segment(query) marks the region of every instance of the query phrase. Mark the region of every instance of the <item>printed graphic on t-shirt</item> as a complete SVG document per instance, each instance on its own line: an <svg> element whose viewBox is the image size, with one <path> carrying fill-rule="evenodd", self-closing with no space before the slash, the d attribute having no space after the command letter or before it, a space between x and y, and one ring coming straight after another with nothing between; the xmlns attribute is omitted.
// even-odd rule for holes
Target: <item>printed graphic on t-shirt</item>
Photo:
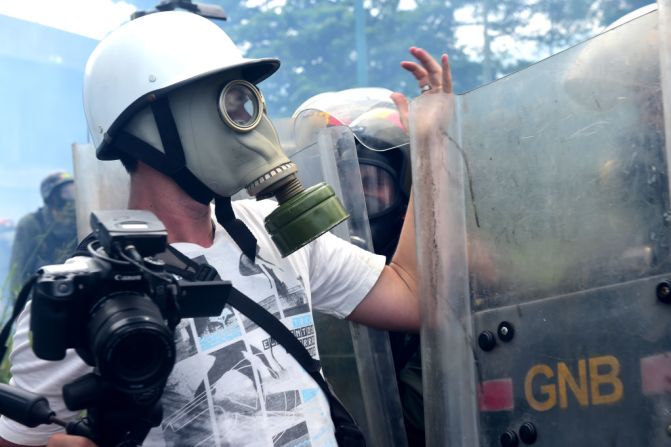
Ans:
<svg viewBox="0 0 671 447"><path fill-rule="evenodd" d="M220 316L183 320L176 330L177 361L163 394L164 416L161 426L166 446L252 446L285 447L336 446L326 400L317 385L292 357L265 332L241 313L227 305ZM281 259L266 259L261 251L254 264L227 243L225 247L211 248L198 253L184 253L198 261L197 254L204 255L206 261L217 269L221 278L232 282L234 287L254 300L286 325L313 356L317 357L316 339L310 303L301 281L289 263Z"/></svg>
<svg viewBox="0 0 671 447"><path fill-rule="evenodd" d="M222 344L240 338L242 334L238 321L233 310L230 306L226 306L220 316L207 318L198 318L194 320L195 329L199 340L201 350L205 351Z"/></svg>

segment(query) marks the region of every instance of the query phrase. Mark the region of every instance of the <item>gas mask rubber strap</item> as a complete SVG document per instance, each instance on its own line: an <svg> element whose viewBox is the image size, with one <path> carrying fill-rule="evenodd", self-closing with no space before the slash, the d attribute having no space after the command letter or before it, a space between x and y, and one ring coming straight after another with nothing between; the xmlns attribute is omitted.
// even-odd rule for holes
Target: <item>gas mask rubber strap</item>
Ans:
<svg viewBox="0 0 671 447"><path fill-rule="evenodd" d="M166 157L174 164L181 167L186 166L186 161L182 144L173 115L171 111L167 97L163 97L157 99L151 103L151 108L159 133Z"/></svg>
<svg viewBox="0 0 671 447"><path fill-rule="evenodd" d="M257 241L255 237L246 225L240 220L236 218L232 208L231 197L215 196L215 213L217 220L224 228L242 251L252 262L254 262L256 253Z"/></svg>
<svg viewBox="0 0 671 447"><path fill-rule="evenodd" d="M186 160L184 150L176 123L171 110L169 100L167 96L157 98L151 105L151 109L159 132L166 159L171 170L171 177L196 200L200 200L190 192L193 191L200 197L207 198L207 204L214 197L214 193L191 173L186 166ZM206 190L209 194L204 194Z"/></svg>
<svg viewBox="0 0 671 447"><path fill-rule="evenodd" d="M207 204L213 199L214 193L194 176L186 167L176 165L158 150L149 144L129 133L124 131L119 131L114 139L114 149L119 152L126 154L145 163L151 167L171 178L191 197L200 203Z"/></svg>

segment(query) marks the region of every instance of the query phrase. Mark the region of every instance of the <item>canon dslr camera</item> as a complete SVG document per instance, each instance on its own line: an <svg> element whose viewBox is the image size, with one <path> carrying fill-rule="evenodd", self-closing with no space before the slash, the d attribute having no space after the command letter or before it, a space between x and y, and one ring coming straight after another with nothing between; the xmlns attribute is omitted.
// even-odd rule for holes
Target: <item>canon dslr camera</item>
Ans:
<svg viewBox="0 0 671 447"><path fill-rule="evenodd" d="M166 264L155 256L165 252L167 247L167 233L162 223L149 211L98 211L91 214L91 224L94 234L87 239L87 256L78 256L61 265L46 266L41 269L33 290L31 315L32 347L37 356L46 360L64 359L66 349L73 348L85 362L95 368L95 372L65 386L63 392L66 405L72 410L88 409L89 419L97 415L100 422L92 428L104 438L109 431L123 432L134 409L145 409L158 405L156 416L160 422L160 398L167 378L175 363L174 329L181 318L220 315L230 291L230 283L222 281L186 281L166 271Z"/></svg>

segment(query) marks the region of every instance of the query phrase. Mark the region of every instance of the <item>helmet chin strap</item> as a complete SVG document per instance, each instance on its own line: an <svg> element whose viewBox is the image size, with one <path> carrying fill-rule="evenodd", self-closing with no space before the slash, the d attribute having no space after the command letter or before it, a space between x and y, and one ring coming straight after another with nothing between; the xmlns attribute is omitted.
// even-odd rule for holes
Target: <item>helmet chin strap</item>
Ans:
<svg viewBox="0 0 671 447"><path fill-rule="evenodd" d="M197 178L187 167L183 148L167 97L162 97L151 103L152 110L159 132L165 155L144 141L125 131L120 131L114 139L114 144L117 150L138 159L174 180L190 197L203 204L208 204L215 198L215 215L218 222L223 227L246 256L254 263L257 250L257 239L242 221L236 218L231 205L231 198L219 196Z"/></svg>

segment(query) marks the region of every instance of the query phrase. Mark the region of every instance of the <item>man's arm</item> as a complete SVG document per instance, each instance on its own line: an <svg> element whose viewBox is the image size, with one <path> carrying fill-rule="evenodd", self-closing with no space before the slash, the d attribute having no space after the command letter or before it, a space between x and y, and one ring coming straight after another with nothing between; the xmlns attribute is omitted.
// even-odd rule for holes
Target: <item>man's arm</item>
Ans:
<svg viewBox="0 0 671 447"><path fill-rule="evenodd" d="M94 443L88 439L83 437L61 434L55 434L50 438L46 447L97 447ZM0 439L0 447L31 447L12 443L1 438Z"/></svg>
<svg viewBox="0 0 671 447"><path fill-rule="evenodd" d="M353 321L382 329L405 331L418 331L420 326L419 285L418 283L413 200L412 193L401 233L398 246L390 264L386 266L375 284L363 300L347 318ZM443 54L440 65L423 49L412 47L409 52L420 62L407 61L401 62L402 67L413 74L421 88L428 85L432 88L428 90L423 89L423 94L452 93L452 81L448 58ZM407 130L408 100L402 95L397 93L391 96L398 108L402 122Z"/></svg>
<svg viewBox="0 0 671 447"><path fill-rule="evenodd" d="M397 248L392 260L383 270L376 283L363 300L348 317L351 321L383 329L402 331L418 331L420 324L415 242L415 236L413 212L413 200L411 195L406 216Z"/></svg>
<svg viewBox="0 0 671 447"><path fill-rule="evenodd" d="M12 443L1 438L0 438L0 447L30 447Z"/></svg>

